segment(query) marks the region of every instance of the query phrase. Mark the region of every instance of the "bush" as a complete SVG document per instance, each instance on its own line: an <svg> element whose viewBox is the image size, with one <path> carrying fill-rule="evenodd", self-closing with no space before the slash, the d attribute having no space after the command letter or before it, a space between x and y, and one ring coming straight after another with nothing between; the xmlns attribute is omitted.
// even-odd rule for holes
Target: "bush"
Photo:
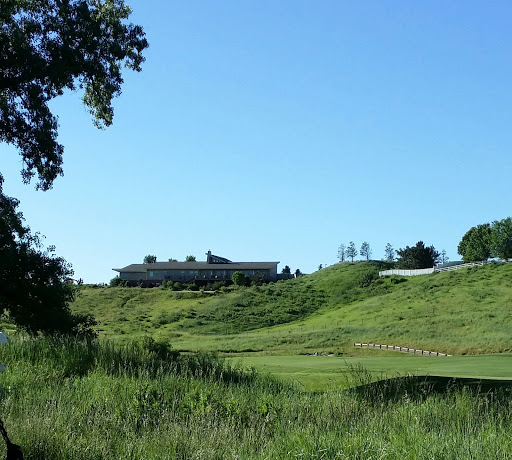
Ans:
<svg viewBox="0 0 512 460"><path fill-rule="evenodd" d="M123 287L127 286L127 280L124 280L119 277L116 277L110 280L110 286L113 287Z"/></svg>
<svg viewBox="0 0 512 460"><path fill-rule="evenodd" d="M363 288L366 287L370 286L373 281L378 278L378 277L377 273L373 272L366 272L361 275L359 281L359 286Z"/></svg>
<svg viewBox="0 0 512 460"><path fill-rule="evenodd" d="M250 282L251 280L247 277L245 275L242 271L235 271L232 276L232 280L235 285L240 286L246 286L251 283Z"/></svg>
<svg viewBox="0 0 512 460"><path fill-rule="evenodd" d="M222 281L216 281L210 284L209 282L205 287L205 290L216 291L217 291L226 286L226 282Z"/></svg>
<svg viewBox="0 0 512 460"><path fill-rule="evenodd" d="M199 287L198 285L194 283L189 283L191 284L186 284L182 287L184 287L184 289L192 291L199 291Z"/></svg>

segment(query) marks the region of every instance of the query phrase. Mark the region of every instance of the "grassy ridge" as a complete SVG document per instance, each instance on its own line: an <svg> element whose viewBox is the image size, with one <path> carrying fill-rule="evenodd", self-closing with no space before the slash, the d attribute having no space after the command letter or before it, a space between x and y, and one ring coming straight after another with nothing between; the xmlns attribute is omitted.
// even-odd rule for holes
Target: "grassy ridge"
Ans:
<svg viewBox="0 0 512 460"><path fill-rule="evenodd" d="M22 446L26 458L95 459L129 458L174 459L256 458L427 459L507 459L512 455L512 410L508 388L487 388L485 395L446 384L436 386L430 381L420 381L410 378L390 380L378 385L370 384L368 375L360 369L353 369L351 379L362 386L350 391L336 391L319 394L298 392L296 388L277 382L272 378L231 368L209 356L187 357L170 354L152 342L119 346L91 344L38 338L27 340L15 339L0 348L0 362L8 364L1 378L5 391L0 410L12 440Z"/></svg>
<svg viewBox="0 0 512 460"><path fill-rule="evenodd" d="M386 267L384 263L374 262L338 264L305 277L261 287L256 287L215 295L198 292L174 292L158 289L147 290L132 288L85 289L72 308L78 311L95 315L100 322L100 331L103 336L116 339L148 334L161 341L168 341L181 350L217 350L233 352L256 351L275 354L292 354L316 352L354 354L361 353L350 346L355 341L392 344L459 354L499 353L512 351L512 338L509 333L512 323L512 264L494 264L451 272L408 278L392 277L378 278L378 270Z"/></svg>

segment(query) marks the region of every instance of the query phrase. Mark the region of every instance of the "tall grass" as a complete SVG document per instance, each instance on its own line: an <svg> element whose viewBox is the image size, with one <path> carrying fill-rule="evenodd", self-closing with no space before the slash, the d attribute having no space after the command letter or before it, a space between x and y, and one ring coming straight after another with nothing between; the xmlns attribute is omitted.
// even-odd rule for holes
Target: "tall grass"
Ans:
<svg viewBox="0 0 512 460"><path fill-rule="evenodd" d="M120 346L73 341L64 339L23 338L0 347L0 361L7 365L0 377L4 391L0 407L0 413L14 442L21 445L27 459L178 459L265 458L419 459L502 459L511 458L512 406L509 394L504 390L476 392L454 387L439 391L428 385L414 385L410 379L393 379L380 386L368 383L363 370L353 369L354 382L360 384L357 389L316 394L305 393L292 386L283 384L270 377L228 366L211 355L181 356L151 341Z"/></svg>

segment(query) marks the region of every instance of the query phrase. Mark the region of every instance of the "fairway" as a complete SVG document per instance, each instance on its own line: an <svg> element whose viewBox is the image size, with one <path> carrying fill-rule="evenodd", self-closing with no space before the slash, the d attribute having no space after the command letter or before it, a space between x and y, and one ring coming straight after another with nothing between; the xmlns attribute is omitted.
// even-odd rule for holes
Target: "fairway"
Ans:
<svg viewBox="0 0 512 460"><path fill-rule="evenodd" d="M308 391L322 391L340 387L347 387L354 383L350 372L351 368L361 367L372 373L375 378L388 378L400 375L423 375L466 378L487 379L512 379L512 354L492 354L488 355L447 357L433 357L404 355L394 356L350 357L294 356L262 356L235 358L226 358L231 364L239 363L245 367L253 367L261 371L270 373L286 380L296 381Z"/></svg>

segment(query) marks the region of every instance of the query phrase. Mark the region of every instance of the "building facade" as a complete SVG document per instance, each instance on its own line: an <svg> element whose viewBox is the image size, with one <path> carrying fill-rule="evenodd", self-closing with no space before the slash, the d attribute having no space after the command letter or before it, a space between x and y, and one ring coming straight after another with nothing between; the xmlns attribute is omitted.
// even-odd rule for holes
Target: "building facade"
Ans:
<svg viewBox="0 0 512 460"><path fill-rule="evenodd" d="M160 284L165 281L170 281L184 283L191 283L196 282L199 284L216 281L230 281L234 272L239 271L243 272L247 277L253 277L257 271L264 281L277 281L277 266L280 262L233 262L227 259L212 254L208 250L206 262L158 262L147 264L132 264L122 268L114 268L113 270L119 273L121 279L126 280L132 284L142 283L143 285L156 284Z"/></svg>

